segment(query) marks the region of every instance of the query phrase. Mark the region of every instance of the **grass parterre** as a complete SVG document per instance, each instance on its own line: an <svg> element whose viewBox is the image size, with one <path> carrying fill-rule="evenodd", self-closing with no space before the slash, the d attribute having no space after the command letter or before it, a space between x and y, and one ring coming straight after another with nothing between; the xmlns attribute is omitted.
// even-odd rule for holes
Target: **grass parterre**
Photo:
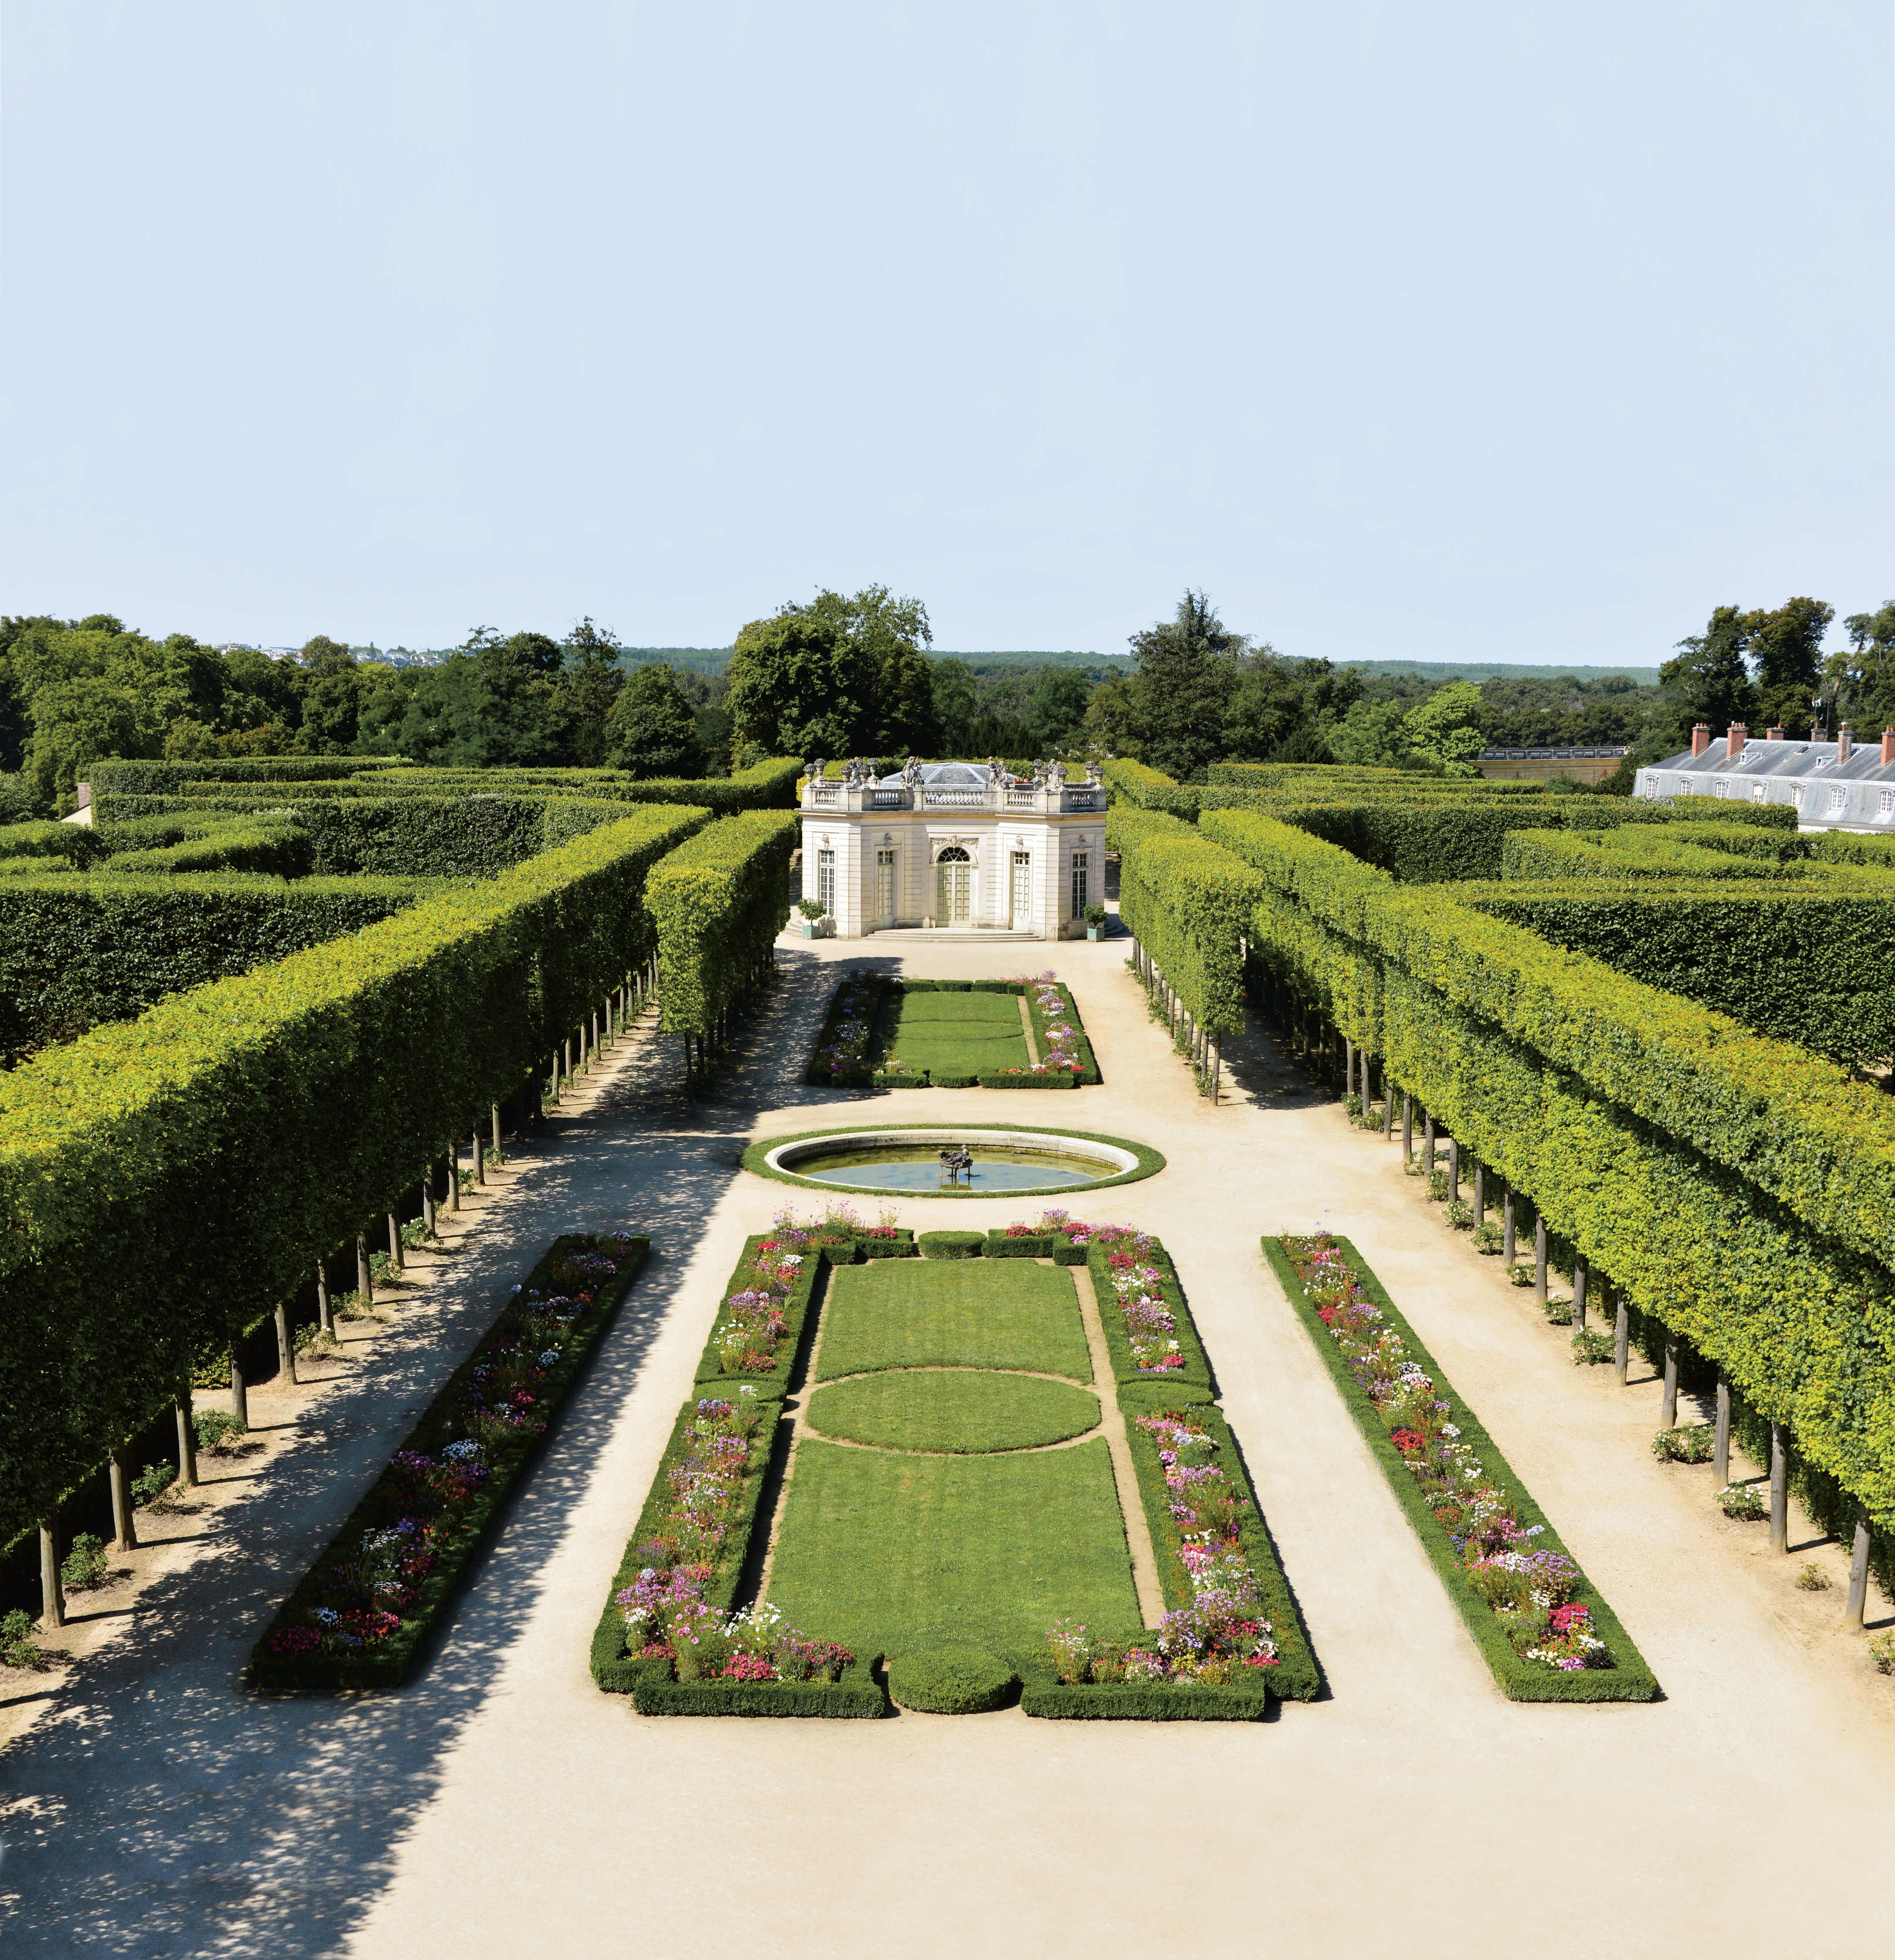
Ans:
<svg viewBox="0 0 1895 1960"><path fill-rule="evenodd" d="M979 1691L922 1688L903 1704L951 1713L991 1707L1017 1683L1027 1713L1060 1717L1255 1719L1274 1694L1306 1698L1318 1687L1314 1660L1228 1430L1171 1267L1155 1242L1128 1227L1087 1225L1055 1210L1017 1234L1093 1261L859 1260L864 1226L840 1204L814 1224L784 1214L771 1233L747 1246L700 1376L699 1398L683 1413L594 1642L594 1670L603 1686L629 1689L640 1711L854 1715L882 1710L868 1667L886 1656L891 1678L979 1680ZM1164 1613L1155 1628L1145 1624L1128 1528L1152 1547ZM807 1408L779 1421L778 1395L807 1379ZM770 1517L760 1507L768 1471L781 1458L783 1482ZM1132 1443L1129 1475L1109 1437L1122 1427ZM1100 1383L1093 1357L1103 1348L1114 1379Z"/></svg>
<svg viewBox="0 0 1895 1960"><path fill-rule="evenodd" d="M805 1077L814 1087L1062 1088L1096 1084L1101 1078L1069 989L1052 972L992 981L938 981L868 972L849 972L838 982Z"/></svg>

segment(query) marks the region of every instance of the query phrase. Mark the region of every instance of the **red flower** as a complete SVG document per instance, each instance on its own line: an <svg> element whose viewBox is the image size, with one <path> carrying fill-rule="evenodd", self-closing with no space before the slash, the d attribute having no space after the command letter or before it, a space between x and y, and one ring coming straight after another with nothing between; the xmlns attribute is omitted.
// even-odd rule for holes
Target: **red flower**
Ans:
<svg viewBox="0 0 1895 1960"><path fill-rule="evenodd" d="M1426 1439L1419 1433L1405 1427L1397 1429L1392 1433L1391 1440L1404 1456L1415 1453L1425 1448Z"/></svg>

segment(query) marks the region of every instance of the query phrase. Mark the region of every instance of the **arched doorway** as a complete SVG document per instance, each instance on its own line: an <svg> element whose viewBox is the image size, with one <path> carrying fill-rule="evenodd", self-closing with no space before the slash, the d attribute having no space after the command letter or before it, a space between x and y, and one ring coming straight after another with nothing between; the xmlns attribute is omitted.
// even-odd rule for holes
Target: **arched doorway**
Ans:
<svg viewBox="0 0 1895 1960"><path fill-rule="evenodd" d="M950 846L942 850L936 860L937 878L936 922L940 927L968 924L971 914L972 863L967 850L958 846Z"/></svg>

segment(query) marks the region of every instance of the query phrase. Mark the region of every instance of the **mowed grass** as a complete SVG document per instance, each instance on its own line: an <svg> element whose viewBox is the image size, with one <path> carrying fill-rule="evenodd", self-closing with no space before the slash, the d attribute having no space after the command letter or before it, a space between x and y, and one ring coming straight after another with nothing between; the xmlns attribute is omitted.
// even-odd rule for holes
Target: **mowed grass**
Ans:
<svg viewBox="0 0 1895 1960"><path fill-rule="evenodd" d="M1139 1609L1107 1447L1103 1438L1069 1449L1015 1456L967 1457L907 1456L856 1449L806 1437L798 1446L772 1569L768 1599L798 1629L893 1655L937 1646L1042 1648L1047 1627L1070 1615L1101 1636L1130 1637L1140 1629Z"/></svg>
<svg viewBox="0 0 1895 1960"><path fill-rule="evenodd" d="M898 1061L906 1070L963 1075L989 1074L1029 1064L1018 997L1011 994L923 991L903 993L892 1019L885 1009L881 1023L881 1057Z"/></svg>
<svg viewBox="0 0 1895 1960"><path fill-rule="evenodd" d="M819 1380L879 1370L936 1366L1033 1370L1089 1382L1093 1378L1089 1351L1070 1271L1027 1261L928 1261L882 1260L833 1271L824 1306L817 1372Z"/></svg>
<svg viewBox="0 0 1895 1960"><path fill-rule="evenodd" d="M1098 1399L1089 1391L1027 1375L957 1369L887 1371L820 1388L811 1398L807 1418L811 1427L823 1434L894 1450L964 1453L1002 1452L1046 1446L1084 1433L1098 1426L1101 1417Z"/></svg>

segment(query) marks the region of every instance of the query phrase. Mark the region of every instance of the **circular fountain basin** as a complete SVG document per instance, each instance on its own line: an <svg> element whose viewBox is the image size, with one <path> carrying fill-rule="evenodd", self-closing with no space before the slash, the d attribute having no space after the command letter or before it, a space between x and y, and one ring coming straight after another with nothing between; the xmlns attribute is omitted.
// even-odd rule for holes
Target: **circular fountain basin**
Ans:
<svg viewBox="0 0 1895 1960"><path fill-rule="evenodd" d="M1051 1131L966 1126L861 1128L815 1134L754 1148L745 1154L747 1166L795 1182L849 1192L970 1196L1065 1192L1136 1179L1164 1166L1161 1155L1129 1142ZM973 1168L951 1184L939 1160L943 1150L964 1150L973 1154Z"/></svg>

